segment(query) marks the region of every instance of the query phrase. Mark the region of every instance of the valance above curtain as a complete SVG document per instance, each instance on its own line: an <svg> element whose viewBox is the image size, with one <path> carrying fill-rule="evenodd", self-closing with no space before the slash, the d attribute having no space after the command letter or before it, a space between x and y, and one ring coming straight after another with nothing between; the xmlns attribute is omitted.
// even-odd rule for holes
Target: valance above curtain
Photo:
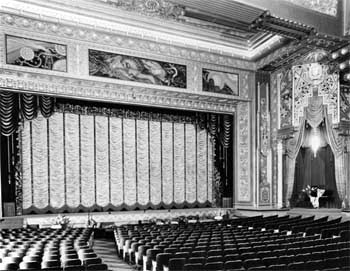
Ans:
<svg viewBox="0 0 350 271"><path fill-rule="evenodd" d="M32 120L36 118L39 110L43 116L47 118L51 116L54 110L54 98L47 96L37 96L32 94L22 93L18 93L7 91L0 91L0 128L1 134L5 136L9 136L13 134L16 130L20 119Z"/></svg>

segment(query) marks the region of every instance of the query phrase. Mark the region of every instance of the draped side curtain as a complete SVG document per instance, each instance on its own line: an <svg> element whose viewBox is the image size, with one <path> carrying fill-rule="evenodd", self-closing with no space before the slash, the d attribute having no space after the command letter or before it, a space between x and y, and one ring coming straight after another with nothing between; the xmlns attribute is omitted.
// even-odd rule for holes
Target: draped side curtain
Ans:
<svg viewBox="0 0 350 271"><path fill-rule="evenodd" d="M342 142L337 139L337 135L333 130L327 111L327 107L323 104L322 97L314 97L311 101L308 107L305 108L304 113L304 117L301 121L298 131L295 136L296 140L293 138L287 142L286 155L286 165L287 171L285 199L287 200L286 205L289 206L289 201L292 195L294 185L295 173L295 165L297 156L301 147L308 144L308 139L309 133L306 132L306 123L308 123L311 127L316 128L324 121L324 125L320 128L321 134L323 137L323 145L328 143L332 150L334 155L335 165L335 175L337 191L341 200L344 200L346 189L346 177L343 173L345 170L345 162Z"/></svg>
<svg viewBox="0 0 350 271"><path fill-rule="evenodd" d="M44 96L37 96L32 94L22 93L24 94L5 91L0 91L0 128L2 136L9 136L13 134L16 130L20 119L31 120L35 119L39 110L43 116L47 118L51 116L54 110L54 100L52 97Z"/></svg>

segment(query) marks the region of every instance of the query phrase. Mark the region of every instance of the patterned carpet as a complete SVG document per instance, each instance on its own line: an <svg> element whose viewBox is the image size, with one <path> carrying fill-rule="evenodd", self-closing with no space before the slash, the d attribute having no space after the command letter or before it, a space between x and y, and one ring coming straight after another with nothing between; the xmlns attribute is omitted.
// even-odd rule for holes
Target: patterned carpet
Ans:
<svg viewBox="0 0 350 271"><path fill-rule="evenodd" d="M103 263L107 264L110 271L133 271L135 270L121 259L119 257L116 250L115 245L113 241L108 239L95 239L93 248L95 252L103 261Z"/></svg>

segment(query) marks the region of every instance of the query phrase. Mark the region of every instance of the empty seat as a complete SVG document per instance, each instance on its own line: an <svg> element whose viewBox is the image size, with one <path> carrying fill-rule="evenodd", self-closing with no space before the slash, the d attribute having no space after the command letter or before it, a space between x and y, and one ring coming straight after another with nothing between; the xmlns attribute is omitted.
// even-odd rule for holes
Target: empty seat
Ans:
<svg viewBox="0 0 350 271"><path fill-rule="evenodd" d="M19 267L17 263L12 262L10 263L0 263L0 271L13 270L18 270Z"/></svg>
<svg viewBox="0 0 350 271"><path fill-rule="evenodd" d="M163 265L168 266L169 258L173 255L170 253L158 253L156 256L156 261L155 268L156 266L156 271L162 271L163 269Z"/></svg>
<svg viewBox="0 0 350 271"><path fill-rule="evenodd" d="M85 271L85 268L82 266L77 265L75 266L67 266L63 268L63 271Z"/></svg>
<svg viewBox="0 0 350 271"><path fill-rule="evenodd" d="M19 264L19 268L25 270L37 270L41 268L41 266L39 262L22 262Z"/></svg>
<svg viewBox="0 0 350 271"><path fill-rule="evenodd" d="M41 266L42 270L43 268L47 268L60 267L61 266L61 262L58 260L51 260L49 261L43 261L41 262Z"/></svg>
<svg viewBox="0 0 350 271"><path fill-rule="evenodd" d="M321 260L313 260L315 261L310 260L310 261L305 262L304 266L305 270L320 270L324 269L324 262Z"/></svg>
<svg viewBox="0 0 350 271"><path fill-rule="evenodd" d="M287 270L287 265L283 264L276 264L274 265L267 266L269 267L265 270L279 270L277 271Z"/></svg>
<svg viewBox="0 0 350 271"><path fill-rule="evenodd" d="M225 270L236 269L241 269L243 266L243 262L240 260L237 260L233 261L226 261L224 264L224 266Z"/></svg>
<svg viewBox="0 0 350 271"><path fill-rule="evenodd" d="M81 266L82 264L80 260L78 259L71 259L62 261L61 260L61 264L64 268L72 266Z"/></svg>
<svg viewBox="0 0 350 271"><path fill-rule="evenodd" d="M204 269L207 270L219 271L223 270L223 262L209 262L208 264L208 262L204 265Z"/></svg>
<svg viewBox="0 0 350 271"><path fill-rule="evenodd" d="M206 251L204 250L198 250L200 251L195 250L197 251L192 251L191 256L192 257L205 257L206 255Z"/></svg>
<svg viewBox="0 0 350 271"><path fill-rule="evenodd" d="M248 259L244 260L243 265L246 269L248 269L252 267L261 266L263 266L264 265L260 258L255 258L253 259Z"/></svg>
<svg viewBox="0 0 350 271"><path fill-rule="evenodd" d="M86 270L97 271L103 271L108 270L108 266L105 264L91 264L93 265L88 265L86 268Z"/></svg>
<svg viewBox="0 0 350 271"><path fill-rule="evenodd" d="M280 262L279 261L278 257L266 257L261 259L262 262L265 266L276 265Z"/></svg>
<svg viewBox="0 0 350 271"><path fill-rule="evenodd" d="M199 263L203 265L204 264L206 260L205 257L192 257L188 258L188 263Z"/></svg>
<svg viewBox="0 0 350 271"><path fill-rule="evenodd" d="M184 265L184 270L189 271L196 271L203 270L203 263L188 263Z"/></svg>
<svg viewBox="0 0 350 271"><path fill-rule="evenodd" d="M304 266L304 262L294 262L289 264L288 265L288 269L291 270L305 270Z"/></svg>
<svg viewBox="0 0 350 271"><path fill-rule="evenodd" d="M184 269L184 267L186 260L185 258L171 258L169 261L169 265L168 267L169 271L183 271Z"/></svg>
<svg viewBox="0 0 350 271"><path fill-rule="evenodd" d="M215 249L217 250L209 250L207 251L207 255L208 257L213 256L222 256L223 252L222 254L222 250Z"/></svg>

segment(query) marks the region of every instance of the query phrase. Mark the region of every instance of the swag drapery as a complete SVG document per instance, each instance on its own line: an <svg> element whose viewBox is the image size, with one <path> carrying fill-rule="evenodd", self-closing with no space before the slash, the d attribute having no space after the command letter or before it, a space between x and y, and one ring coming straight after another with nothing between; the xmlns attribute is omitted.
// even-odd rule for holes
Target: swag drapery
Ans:
<svg viewBox="0 0 350 271"><path fill-rule="evenodd" d="M20 119L28 120L32 120L36 118L39 110L45 118L50 117L54 110L54 98L47 96L38 96L30 94L10 92L8 91L0 91L0 131L3 136L11 136L17 129Z"/></svg>
<svg viewBox="0 0 350 271"><path fill-rule="evenodd" d="M295 138L290 139L287 141L286 152L286 187L285 194L286 206L289 206L293 190L295 178L295 167L296 159L300 149L303 145L308 144L305 140L307 140L309 135L306 130L306 123L308 123L311 127L315 129L321 125L324 121L324 127L320 128L324 140L323 145L329 144L334 154L336 188L341 201L345 198L346 190L346 176L345 172L346 168L346 154L343 150L343 142L337 138L337 135L333 129L327 111L327 106L323 105L322 97L314 97L310 102L309 106L304 109L304 116L300 123L299 129L296 133Z"/></svg>

